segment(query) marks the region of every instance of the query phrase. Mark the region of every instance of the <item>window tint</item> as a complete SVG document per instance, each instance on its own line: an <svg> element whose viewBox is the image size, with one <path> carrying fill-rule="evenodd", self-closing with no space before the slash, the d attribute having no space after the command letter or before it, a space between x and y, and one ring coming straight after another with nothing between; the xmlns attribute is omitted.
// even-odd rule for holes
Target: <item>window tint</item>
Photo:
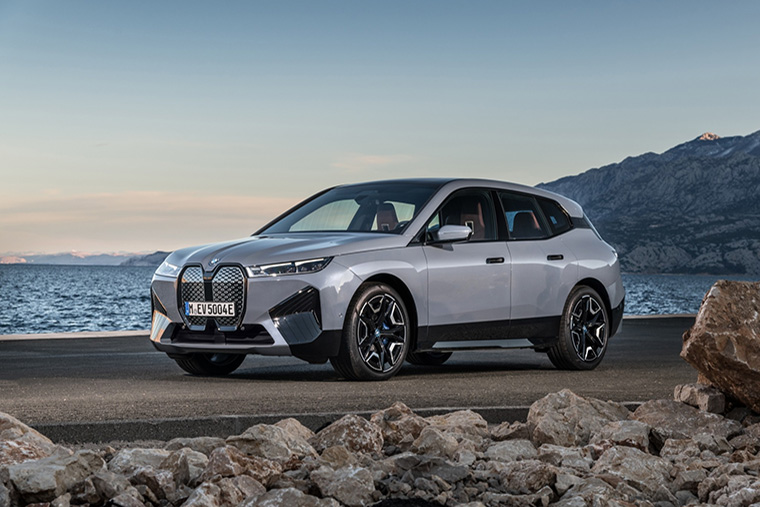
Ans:
<svg viewBox="0 0 760 507"><path fill-rule="evenodd" d="M567 231L571 228L567 215L561 207L555 202L547 199L539 198L538 199L539 204L548 222L553 235L557 235Z"/></svg>
<svg viewBox="0 0 760 507"><path fill-rule="evenodd" d="M444 225L465 225L474 231L469 241L488 241L497 239L497 233L494 208L489 192L484 190L461 190L452 195L430 220L427 227L428 233Z"/></svg>
<svg viewBox="0 0 760 507"><path fill-rule="evenodd" d="M549 235L538 210L536 200L530 196L505 192L500 192L500 197L506 218L510 239L522 240L527 239L539 239L548 237Z"/></svg>
<svg viewBox="0 0 760 507"><path fill-rule="evenodd" d="M334 231L347 230L360 205L352 199L343 200L330 202L316 209L295 223L290 227L290 231L295 232L317 230Z"/></svg>
<svg viewBox="0 0 760 507"><path fill-rule="evenodd" d="M314 197L280 218L258 233L263 234L298 232L340 231L373 232L401 234L409 222L440 186L438 182L428 182L406 182L373 183L341 186L331 189Z"/></svg>
<svg viewBox="0 0 760 507"><path fill-rule="evenodd" d="M387 201L377 206L376 215L370 231L379 231L386 232L393 231L407 223L413 218L415 209L414 204L392 201Z"/></svg>

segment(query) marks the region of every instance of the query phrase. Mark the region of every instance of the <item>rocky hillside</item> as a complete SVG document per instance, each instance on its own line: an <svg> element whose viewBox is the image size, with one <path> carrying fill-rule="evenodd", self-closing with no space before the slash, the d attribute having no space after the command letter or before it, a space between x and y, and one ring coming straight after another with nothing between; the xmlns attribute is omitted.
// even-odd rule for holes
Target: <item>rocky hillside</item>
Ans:
<svg viewBox="0 0 760 507"><path fill-rule="evenodd" d="M166 258L170 252L158 251L147 255L131 257L119 265L123 266L133 266L158 267Z"/></svg>
<svg viewBox="0 0 760 507"><path fill-rule="evenodd" d="M657 273L760 274L760 131L749 135L722 138L710 132L660 154L648 153L537 186L563 194L579 202L605 239L616 247L621 256L622 267L626 272Z"/></svg>

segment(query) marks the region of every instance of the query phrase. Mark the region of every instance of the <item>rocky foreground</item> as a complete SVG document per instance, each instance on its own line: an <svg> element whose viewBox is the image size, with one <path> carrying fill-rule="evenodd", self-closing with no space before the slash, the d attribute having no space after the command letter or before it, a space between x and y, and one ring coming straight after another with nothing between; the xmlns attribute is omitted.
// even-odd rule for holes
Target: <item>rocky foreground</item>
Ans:
<svg viewBox="0 0 760 507"><path fill-rule="evenodd" d="M164 506L347 506L382 505L647 506L715 505L746 506L760 501L760 417L745 408L735 408L724 415L708 411L726 411L726 402L718 390L699 385L678 386L675 400L648 401L632 412L621 404L578 396L568 390L550 394L532 405L527 421L490 426L473 410L423 418L399 402L367 419L350 414L315 433L291 418L272 425L259 424L228 438L178 438L155 448L102 448L74 450L54 444L44 436L8 415L0 414L0 507L35 504L56 507L73 505Z"/></svg>

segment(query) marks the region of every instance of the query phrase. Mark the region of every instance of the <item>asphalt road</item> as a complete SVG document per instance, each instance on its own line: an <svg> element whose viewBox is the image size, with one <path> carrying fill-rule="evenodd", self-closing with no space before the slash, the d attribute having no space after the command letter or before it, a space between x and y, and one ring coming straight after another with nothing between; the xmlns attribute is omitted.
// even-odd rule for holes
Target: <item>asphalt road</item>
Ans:
<svg viewBox="0 0 760 507"><path fill-rule="evenodd" d="M679 357L683 332L693 323L693 317L625 319L622 333L611 340L605 360L592 372L568 372L555 370L545 355L529 351L485 351L456 353L445 365L437 367L404 366L399 375L389 381L376 383L351 382L340 379L329 365L311 365L292 358L248 357L239 370L227 378L200 378L187 375L168 357L154 350L146 337L4 341L0 338L0 410L48 432L58 427L79 428L78 433L55 433L59 439L83 439L98 440L103 432L115 432L127 438L171 435L233 432L248 423L297 414L312 414L311 426L346 412L371 412L401 401L416 410L431 413L436 409L469 408L480 410L493 423L495 418L518 417L526 411L505 411L504 407L525 407L546 394L566 388L583 395L624 402L639 402L654 398L672 397L674 385L696 381L696 372ZM160 423L143 423L141 430L132 431L136 423L125 421L169 419Z"/></svg>

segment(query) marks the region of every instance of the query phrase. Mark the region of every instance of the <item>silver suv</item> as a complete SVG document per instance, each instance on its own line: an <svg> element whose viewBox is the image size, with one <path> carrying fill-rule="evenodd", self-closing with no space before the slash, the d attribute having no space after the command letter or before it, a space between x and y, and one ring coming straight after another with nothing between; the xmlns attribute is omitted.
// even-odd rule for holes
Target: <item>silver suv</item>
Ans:
<svg viewBox="0 0 760 507"><path fill-rule="evenodd" d="M157 349L166 353L187 372L198 375L226 375L240 366L246 354L291 355L316 364L330 361L337 372L347 379L382 380L396 375L405 360L418 365L442 365L454 351L491 348L530 348L546 353L557 368L586 370L595 368L603 359L609 339L620 329L625 295L615 250L602 240L577 203L557 194L516 184L474 179L408 179L345 185L319 192L278 217L248 238L174 251L156 271L151 288L153 318L150 338Z"/></svg>

